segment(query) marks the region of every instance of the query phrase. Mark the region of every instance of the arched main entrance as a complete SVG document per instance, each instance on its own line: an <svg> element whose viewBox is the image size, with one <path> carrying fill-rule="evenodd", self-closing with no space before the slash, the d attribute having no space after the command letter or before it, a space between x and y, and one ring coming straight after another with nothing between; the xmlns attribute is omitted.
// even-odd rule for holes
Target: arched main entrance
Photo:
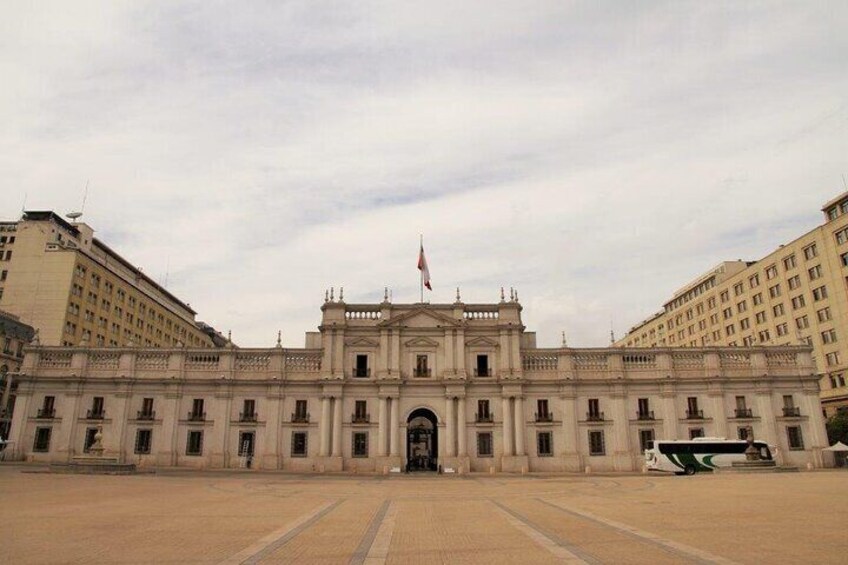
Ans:
<svg viewBox="0 0 848 565"><path fill-rule="evenodd" d="M436 471L438 467L438 449L437 418L433 412L424 408L418 408L411 413L407 421L407 471Z"/></svg>

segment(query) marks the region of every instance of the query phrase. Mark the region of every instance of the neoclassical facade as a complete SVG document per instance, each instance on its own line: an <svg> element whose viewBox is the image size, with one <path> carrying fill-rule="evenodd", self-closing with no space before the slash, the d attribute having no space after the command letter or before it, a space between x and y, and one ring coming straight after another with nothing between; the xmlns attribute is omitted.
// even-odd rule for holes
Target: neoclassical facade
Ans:
<svg viewBox="0 0 848 565"><path fill-rule="evenodd" d="M370 472L443 468L446 472L499 472L626 471L642 469L642 450L649 440L704 436L735 437L749 430L776 448L785 464L820 467L827 463L821 450L827 445L812 353L808 346L671 348L536 348L535 333L525 331L517 299L490 304L392 304L349 304L329 299L323 304L320 331L306 334L306 348L241 349L36 347L29 349L20 373L11 437L16 456L30 461L64 462L86 450L97 428L102 427L105 453L142 466L164 466Z"/></svg>

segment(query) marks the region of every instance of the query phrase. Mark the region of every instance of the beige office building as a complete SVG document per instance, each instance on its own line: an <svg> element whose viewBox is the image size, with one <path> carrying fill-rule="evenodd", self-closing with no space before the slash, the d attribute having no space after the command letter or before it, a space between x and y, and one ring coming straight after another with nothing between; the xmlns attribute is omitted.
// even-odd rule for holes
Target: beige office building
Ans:
<svg viewBox="0 0 848 565"><path fill-rule="evenodd" d="M15 315L38 331L38 342L47 345L115 347L131 344L148 347L171 347L182 344L192 347L209 347L224 342L210 326L199 327L195 319L195 311L95 237L92 228L83 222L69 223L54 213L29 211L18 221L0 223L0 308Z"/></svg>
<svg viewBox="0 0 848 565"><path fill-rule="evenodd" d="M664 304L663 310L630 329L616 345L630 347L692 347L808 344L813 347L815 364L821 379L823 409L829 416L840 407L848 407L848 243L848 193L844 193L823 206L825 223L756 261L727 261L686 285Z"/></svg>
<svg viewBox="0 0 848 565"><path fill-rule="evenodd" d="M631 471L643 468L643 449L654 439L685 439L704 436L736 438L752 430L755 437L768 441L784 464L819 467L828 463L818 383L809 346L661 348L537 348L534 332L525 331L517 299L488 304L464 304L458 297L454 304L370 304L348 304L330 299L323 304L320 331L307 334L305 348L246 349L45 347L29 348L21 372L12 429L16 457L37 462L65 462L87 450L102 425L105 454L144 467L251 468L314 471L384 472L441 468L447 472L538 472Z"/></svg>

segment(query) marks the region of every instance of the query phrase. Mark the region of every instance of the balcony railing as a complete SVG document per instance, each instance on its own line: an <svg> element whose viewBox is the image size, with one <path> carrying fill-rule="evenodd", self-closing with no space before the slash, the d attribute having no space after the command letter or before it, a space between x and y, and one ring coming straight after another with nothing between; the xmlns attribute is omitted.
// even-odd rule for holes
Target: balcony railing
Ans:
<svg viewBox="0 0 848 565"><path fill-rule="evenodd" d="M420 369L416 368L413 372L413 377L416 378L429 378L431 375L431 371L428 367L428 369Z"/></svg>
<svg viewBox="0 0 848 565"><path fill-rule="evenodd" d="M492 369L488 368L475 368L473 373L475 377L492 377L493 373Z"/></svg>
<svg viewBox="0 0 848 565"><path fill-rule="evenodd" d="M637 413L637 419L641 421L646 421L655 420L654 411L650 410L648 411L639 410Z"/></svg>
<svg viewBox="0 0 848 565"><path fill-rule="evenodd" d="M351 422L357 424L361 424L370 423L370 414L366 413L354 413L351 417Z"/></svg>
<svg viewBox="0 0 848 565"><path fill-rule="evenodd" d="M87 410L87 419L100 420L104 419L106 413L102 410L95 410L89 409L91 410Z"/></svg>
<svg viewBox="0 0 848 565"><path fill-rule="evenodd" d="M258 416L256 412L240 412L239 417L239 422L257 422Z"/></svg>
<svg viewBox="0 0 848 565"><path fill-rule="evenodd" d="M800 417L800 407L783 407L783 417Z"/></svg>
<svg viewBox="0 0 848 565"><path fill-rule="evenodd" d="M291 418L291 423L309 423L310 419L310 413L292 413Z"/></svg>
<svg viewBox="0 0 848 565"><path fill-rule="evenodd" d="M205 412L199 413L201 412L189 412L188 415L187 419L190 421L205 421L206 419L206 414Z"/></svg>
<svg viewBox="0 0 848 565"><path fill-rule="evenodd" d="M703 410L691 410L687 409L686 414L686 418L691 420L692 419L704 419Z"/></svg>
<svg viewBox="0 0 848 565"><path fill-rule="evenodd" d="M352 378L368 378L371 376L371 372L370 368L354 368L352 371Z"/></svg>
<svg viewBox="0 0 848 565"><path fill-rule="evenodd" d="M603 412L588 412L586 418L586 420L591 422L594 421L603 421L605 420Z"/></svg>
<svg viewBox="0 0 848 565"><path fill-rule="evenodd" d="M546 412L542 413L535 413L535 422L553 422L553 412Z"/></svg>
<svg viewBox="0 0 848 565"><path fill-rule="evenodd" d="M736 408L734 412L735 418L753 418L752 409L748 408Z"/></svg>
<svg viewBox="0 0 848 565"><path fill-rule="evenodd" d="M38 409L36 417L42 419L51 419L55 418L55 409L51 408L41 408L43 409Z"/></svg>
<svg viewBox="0 0 848 565"><path fill-rule="evenodd" d="M493 413L475 413L475 421L478 423L493 423Z"/></svg>
<svg viewBox="0 0 848 565"><path fill-rule="evenodd" d="M138 411L137 414L137 420L155 420L155 411Z"/></svg>

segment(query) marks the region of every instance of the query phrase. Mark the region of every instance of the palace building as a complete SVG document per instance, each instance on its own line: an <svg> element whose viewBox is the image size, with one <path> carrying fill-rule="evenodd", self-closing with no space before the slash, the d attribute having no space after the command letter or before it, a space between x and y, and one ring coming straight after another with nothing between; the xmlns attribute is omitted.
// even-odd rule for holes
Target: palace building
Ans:
<svg viewBox="0 0 848 565"><path fill-rule="evenodd" d="M19 221L0 222L0 307L36 329L40 343L47 345L114 347L132 345L151 347L172 347L181 343L191 347L212 347L221 345L226 341L211 327L195 320L196 312L120 255L94 236L93 228L82 222L69 223L51 211L27 211Z"/></svg>
<svg viewBox="0 0 848 565"><path fill-rule="evenodd" d="M808 344L813 347L815 366L821 378L822 402L826 414L831 415L841 408L848 409L848 191L826 203L822 208L824 223L756 261L725 261L684 286L663 305L663 309L630 329L617 345L628 347L692 347Z"/></svg>
<svg viewBox="0 0 848 565"><path fill-rule="evenodd" d="M34 346L28 349L20 374L11 434L17 458L38 462L65 462L87 450L100 426L105 454L143 467L254 468L299 471L389 472L410 469L487 472L633 471L643 468L642 450L653 440L707 436L736 438L749 432L776 447L783 464L820 467L828 463L821 449L827 446L815 368L808 345L670 348L537 348L534 332L525 331L517 298L489 304L465 304L458 298L454 304L412 303L348 304L340 300L325 299L319 331L307 333L305 348L240 349L231 344L223 348L118 348Z"/></svg>

